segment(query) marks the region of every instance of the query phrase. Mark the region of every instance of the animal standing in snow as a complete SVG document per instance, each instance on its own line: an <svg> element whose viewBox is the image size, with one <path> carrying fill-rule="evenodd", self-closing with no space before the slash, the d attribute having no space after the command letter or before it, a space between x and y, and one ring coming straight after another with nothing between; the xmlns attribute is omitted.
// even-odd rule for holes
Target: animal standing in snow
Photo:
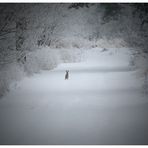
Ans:
<svg viewBox="0 0 148 148"><path fill-rule="evenodd" d="M66 70L65 79L66 80L67 79L68 81L69 75L69 70Z"/></svg>

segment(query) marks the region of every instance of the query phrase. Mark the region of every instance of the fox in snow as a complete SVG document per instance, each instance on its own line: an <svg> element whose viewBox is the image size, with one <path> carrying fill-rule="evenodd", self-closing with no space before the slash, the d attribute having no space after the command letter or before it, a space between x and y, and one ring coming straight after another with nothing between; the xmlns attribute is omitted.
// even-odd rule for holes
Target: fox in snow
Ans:
<svg viewBox="0 0 148 148"><path fill-rule="evenodd" d="M69 70L66 70L65 79L66 80L68 80L69 76Z"/></svg>

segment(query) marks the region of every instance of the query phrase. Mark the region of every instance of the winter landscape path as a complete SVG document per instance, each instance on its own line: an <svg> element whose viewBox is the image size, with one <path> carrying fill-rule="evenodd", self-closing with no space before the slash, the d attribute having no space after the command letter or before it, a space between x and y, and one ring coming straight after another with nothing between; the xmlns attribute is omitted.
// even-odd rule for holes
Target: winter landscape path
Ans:
<svg viewBox="0 0 148 148"><path fill-rule="evenodd" d="M40 73L36 74L32 77L26 78L14 85L8 94L4 98L0 100L0 144L148 144L148 120L147 116L148 112L148 105L147 98L142 94L141 89L142 84L140 79L136 79L136 71L124 66L118 67L100 67L96 65L90 65L87 63L69 63L65 64L61 64L53 70L49 71L43 71ZM69 70L70 76L68 80L64 80L65 70Z"/></svg>

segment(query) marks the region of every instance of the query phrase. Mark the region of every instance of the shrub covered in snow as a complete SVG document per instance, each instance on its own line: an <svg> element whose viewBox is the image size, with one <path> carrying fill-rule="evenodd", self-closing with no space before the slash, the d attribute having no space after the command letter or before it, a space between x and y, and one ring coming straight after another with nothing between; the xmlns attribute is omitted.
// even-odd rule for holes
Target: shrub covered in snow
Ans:
<svg viewBox="0 0 148 148"><path fill-rule="evenodd" d="M27 75L31 75L40 71L41 70L50 70L56 67L59 63L68 62L77 62L81 60L81 55L82 51L79 49L52 49L48 47L44 47L44 48L37 49L27 53L26 56L26 60L21 63L14 62L3 66L0 71L0 96L2 96L5 92L9 90L9 85L14 81L20 80L22 78Z"/></svg>
<svg viewBox="0 0 148 148"><path fill-rule="evenodd" d="M10 63L12 64L8 64L2 67L1 66L0 73L0 96L2 96L5 92L9 90L9 86L13 81L17 81L24 77L25 75L23 68L21 67L20 66L18 63Z"/></svg>

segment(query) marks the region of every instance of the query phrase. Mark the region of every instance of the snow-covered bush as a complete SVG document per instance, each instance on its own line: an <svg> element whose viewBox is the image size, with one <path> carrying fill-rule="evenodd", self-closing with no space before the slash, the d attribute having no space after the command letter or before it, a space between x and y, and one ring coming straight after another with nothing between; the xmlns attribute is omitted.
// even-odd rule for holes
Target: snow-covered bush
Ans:
<svg viewBox="0 0 148 148"><path fill-rule="evenodd" d="M141 53L140 55L136 55L134 59L135 66L137 67L138 71L138 76L142 78L143 78L143 88L144 92L147 92L148 94L148 55L144 54Z"/></svg>
<svg viewBox="0 0 148 148"><path fill-rule="evenodd" d="M7 64L0 68L0 96L2 96L5 92L9 90L9 87L12 82L19 80L25 76L27 75L31 75L40 71L41 70L50 70L56 67L59 63L68 62L77 62L81 60L81 55L82 51L79 49L52 49L48 47L43 47L39 49L37 49L35 50L26 54L26 62L22 63L19 63L15 62Z"/></svg>
<svg viewBox="0 0 148 148"><path fill-rule="evenodd" d="M3 67L1 67L0 74L0 98L7 90L8 92L10 84L14 81L17 81L24 77L25 75L24 71L22 67L20 67L20 65L16 63L10 63L12 64L8 64Z"/></svg>
<svg viewBox="0 0 148 148"><path fill-rule="evenodd" d="M46 47L41 49L37 49L36 51L33 51L27 54L26 61L24 65L24 71L28 73L28 74L32 74L36 72L39 72L41 70L48 70L52 69L57 66L58 63L60 63L60 56L58 50L54 49L46 48Z"/></svg>
<svg viewBox="0 0 148 148"><path fill-rule="evenodd" d="M82 49L64 49L66 48L58 49L52 49L48 47L43 47L41 48L31 52L26 55L26 61L24 65L24 71L28 73L26 74L32 74L40 71L41 70L49 70L55 68L59 63L68 62L77 62L81 60Z"/></svg>

